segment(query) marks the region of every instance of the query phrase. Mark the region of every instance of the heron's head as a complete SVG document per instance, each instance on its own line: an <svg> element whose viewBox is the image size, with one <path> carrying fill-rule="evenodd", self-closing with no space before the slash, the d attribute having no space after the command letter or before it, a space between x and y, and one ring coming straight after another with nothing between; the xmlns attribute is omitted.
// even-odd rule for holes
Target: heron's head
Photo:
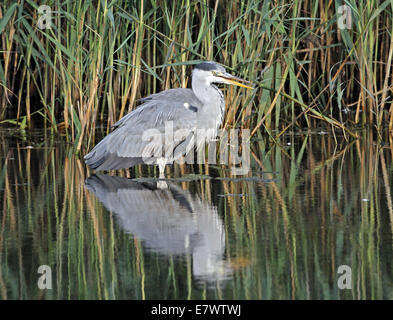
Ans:
<svg viewBox="0 0 393 320"><path fill-rule="evenodd" d="M209 85L213 83L222 83L227 84L234 85L246 88L251 89L250 82L230 74L226 72L225 68L218 64L212 61L207 61L199 64L194 67L193 74L193 82L195 81Z"/></svg>

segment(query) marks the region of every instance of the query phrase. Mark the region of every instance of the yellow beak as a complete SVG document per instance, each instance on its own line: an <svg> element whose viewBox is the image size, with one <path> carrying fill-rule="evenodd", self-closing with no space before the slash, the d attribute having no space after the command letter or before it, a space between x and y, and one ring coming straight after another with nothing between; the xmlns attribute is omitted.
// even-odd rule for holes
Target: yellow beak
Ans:
<svg viewBox="0 0 393 320"><path fill-rule="evenodd" d="M220 77L224 79L225 79L226 83L249 89L253 89L254 88L250 86L251 84L252 83L248 81L232 75L228 73L227 73L218 76Z"/></svg>

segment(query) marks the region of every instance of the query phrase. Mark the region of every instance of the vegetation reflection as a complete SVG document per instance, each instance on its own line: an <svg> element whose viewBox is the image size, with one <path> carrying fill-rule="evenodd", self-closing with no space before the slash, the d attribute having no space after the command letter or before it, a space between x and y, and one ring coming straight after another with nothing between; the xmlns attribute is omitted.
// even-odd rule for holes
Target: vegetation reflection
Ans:
<svg viewBox="0 0 393 320"><path fill-rule="evenodd" d="M140 178L155 176L154 167L138 166L131 172L121 171L116 178L109 175L89 176L84 165L73 155L72 148L61 140L45 133L30 136L17 132L2 132L0 136L1 148L0 196L1 202L0 227L0 299L253 299L392 299L392 238L393 214L391 182L392 178L392 148L374 138L371 132L360 132L361 138L348 145L340 136L333 137L316 132L300 132L282 137L278 144L272 145L263 138L252 143L252 168L249 175L233 178L225 166L175 166L168 169L170 179L160 186L152 179ZM49 265L53 272L53 290L40 290L37 285L38 277L37 270L40 265ZM352 270L352 290L340 290L337 285L339 265L349 265Z"/></svg>

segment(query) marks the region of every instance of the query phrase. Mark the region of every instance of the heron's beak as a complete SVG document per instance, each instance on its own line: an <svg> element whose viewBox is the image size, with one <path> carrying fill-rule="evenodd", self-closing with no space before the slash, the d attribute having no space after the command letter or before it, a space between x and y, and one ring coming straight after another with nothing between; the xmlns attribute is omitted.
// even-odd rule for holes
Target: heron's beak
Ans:
<svg viewBox="0 0 393 320"><path fill-rule="evenodd" d="M249 89L253 89L254 88L250 86L251 84L252 83L248 81L232 75L228 73L225 73L218 76L224 79L226 83Z"/></svg>

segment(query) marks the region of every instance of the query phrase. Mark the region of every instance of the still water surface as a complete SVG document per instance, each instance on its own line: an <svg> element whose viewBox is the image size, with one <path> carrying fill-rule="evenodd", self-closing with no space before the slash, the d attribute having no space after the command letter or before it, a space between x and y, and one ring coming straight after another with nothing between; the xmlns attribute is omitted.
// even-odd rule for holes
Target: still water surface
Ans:
<svg viewBox="0 0 393 320"><path fill-rule="evenodd" d="M252 168L248 175L233 177L226 166L174 166L167 169L168 178L164 186L154 178L158 173L154 167L140 166L130 171L92 175L64 138L40 131L32 135L2 130L0 137L0 299L393 299L393 256L392 252L393 208L391 187L393 183L392 149L373 138L370 133L361 131L359 140L347 141L343 137L311 132L301 132L283 137L278 146L262 136L251 146ZM37 284L40 276L37 272L40 265L48 265L52 271L52 289L40 290ZM340 264L351 267L351 289L341 290L338 285Z"/></svg>

